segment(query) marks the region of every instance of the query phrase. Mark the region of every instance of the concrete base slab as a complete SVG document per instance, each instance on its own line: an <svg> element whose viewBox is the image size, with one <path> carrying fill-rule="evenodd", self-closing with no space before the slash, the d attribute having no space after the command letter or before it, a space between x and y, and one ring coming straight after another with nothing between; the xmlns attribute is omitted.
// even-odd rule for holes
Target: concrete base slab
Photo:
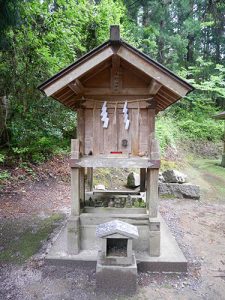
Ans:
<svg viewBox="0 0 225 300"><path fill-rule="evenodd" d="M132 257L132 264L127 266L121 265L101 265L101 255L100 250L97 261L96 272L96 282L97 292L101 292L121 294L132 294L136 292L137 284L137 267L136 260L134 254Z"/></svg>
<svg viewBox="0 0 225 300"><path fill-rule="evenodd" d="M161 255L158 257L150 257L147 252L135 252L137 262L138 270L141 271L164 272L187 272L187 261L179 247L175 239L172 235L167 225L161 216L159 216L161 225ZM85 266L91 265L96 266L98 251L97 249L93 250L82 250L76 255L69 255L67 252L67 227L63 227L55 241L46 256L46 262L53 264L66 264L66 263Z"/></svg>

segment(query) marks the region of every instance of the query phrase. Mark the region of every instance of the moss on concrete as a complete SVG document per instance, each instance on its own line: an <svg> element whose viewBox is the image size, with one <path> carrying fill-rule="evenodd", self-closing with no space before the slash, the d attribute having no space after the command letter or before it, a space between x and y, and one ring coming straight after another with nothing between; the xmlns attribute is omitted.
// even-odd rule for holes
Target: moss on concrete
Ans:
<svg viewBox="0 0 225 300"><path fill-rule="evenodd" d="M48 237L57 225L55 223L62 219L62 215L54 214L42 220L34 220L35 227L32 227L31 224L25 226L22 230L18 228L18 234L19 235L15 236L15 228L13 228L14 232L13 231L11 235L11 239L2 245L4 247L0 253L0 262L10 262L19 264L23 263L33 255L39 251L44 241L46 241ZM10 230L5 226L2 234L10 234ZM15 223L15 227L19 224Z"/></svg>

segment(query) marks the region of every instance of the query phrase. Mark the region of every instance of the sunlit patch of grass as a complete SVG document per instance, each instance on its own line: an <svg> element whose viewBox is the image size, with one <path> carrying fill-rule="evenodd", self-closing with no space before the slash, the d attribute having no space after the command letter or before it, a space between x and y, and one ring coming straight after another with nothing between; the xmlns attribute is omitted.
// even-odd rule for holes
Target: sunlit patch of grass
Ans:
<svg viewBox="0 0 225 300"><path fill-rule="evenodd" d="M201 159L197 159L192 162L192 165L197 169L198 169L204 179L210 183L225 199L225 168L221 167L220 163L222 162L219 160Z"/></svg>

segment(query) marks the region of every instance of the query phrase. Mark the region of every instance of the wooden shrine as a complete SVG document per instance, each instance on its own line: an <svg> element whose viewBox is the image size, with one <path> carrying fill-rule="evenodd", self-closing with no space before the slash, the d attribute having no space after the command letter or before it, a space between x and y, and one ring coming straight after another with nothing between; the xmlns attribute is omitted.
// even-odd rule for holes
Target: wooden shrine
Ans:
<svg viewBox="0 0 225 300"><path fill-rule="evenodd" d="M134 251L146 252L148 256L160 256L160 226L161 222L158 213L158 176L160 165L159 145L155 135L155 117L158 113L177 101L193 90L193 87L166 68L124 41L120 37L119 26L110 26L110 39L73 63L39 86L40 90L71 109L77 112L77 139L72 140L71 158L70 162L71 170L71 188L72 192L71 209L71 216L68 221L67 232L67 253L78 257L87 250L99 250L99 242L95 236L96 226L102 223L116 218L137 226L140 233L139 239L134 241ZM107 168L105 167L128 168L139 168L141 176L141 190L146 192L146 208L140 208L90 207L85 196L85 171L87 167L89 190L92 190L92 184L93 168Z"/></svg>

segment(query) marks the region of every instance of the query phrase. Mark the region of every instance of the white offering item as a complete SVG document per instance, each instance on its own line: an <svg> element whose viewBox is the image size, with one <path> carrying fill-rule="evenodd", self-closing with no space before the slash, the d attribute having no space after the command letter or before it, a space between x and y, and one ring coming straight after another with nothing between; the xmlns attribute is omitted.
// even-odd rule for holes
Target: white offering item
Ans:
<svg viewBox="0 0 225 300"><path fill-rule="evenodd" d="M109 118L105 118L103 126L103 128L108 128L109 120Z"/></svg>
<svg viewBox="0 0 225 300"><path fill-rule="evenodd" d="M127 131L129 128L130 120L127 119L126 121L125 128Z"/></svg>
<svg viewBox="0 0 225 300"><path fill-rule="evenodd" d="M103 121L103 123L108 116L108 113L106 112L104 112L102 116L101 121Z"/></svg>

